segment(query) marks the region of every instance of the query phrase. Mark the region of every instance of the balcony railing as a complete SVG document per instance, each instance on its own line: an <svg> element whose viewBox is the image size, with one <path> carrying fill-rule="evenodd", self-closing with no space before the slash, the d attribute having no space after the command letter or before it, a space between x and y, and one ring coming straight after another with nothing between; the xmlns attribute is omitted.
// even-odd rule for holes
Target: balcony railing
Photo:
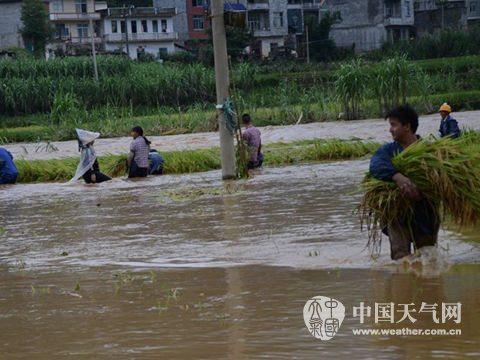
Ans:
<svg viewBox="0 0 480 360"><path fill-rule="evenodd" d="M107 16L112 17L116 17L133 16L131 17L140 16L169 16L167 17L173 16L177 14L177 8L167 8L145 7L136 7L134 8L108 8L107 12Z"/></svg>
<svg viewBox="0 0 480 360"><path fill-rule="evenodd" d="M478 10L473 11L469 10L467 15L469 20L473 20L480 19L480 9Z"/></svg>
<svg viewBox="0 0 480 360"><path fill-rule="evenodd" d="M391 17L385 18L384 23L385 26L413 26L414 24L414 17L412 16L410 17Z"/></svg>
<svg viewBox="0 0 480 360"><path fill-rule="evenodd" d="M78 44L83 43L91 43L91 38L90 36L80 37L73 37L69 35L55 35L53 39L54 41L58 41L69 42ZM93 37L94 43L100 43L102 42L102 38L96 35Z"/></svg>
<svg viewBox="0 0 480 360"><path fill-rule="evenodd" d="M76 44L83 43L91 43L91 37L89 36L87 37L74 37L70 38L70 41L73 43L78 43ZM93 37L94 43L100 43L102 42L102 38L97 36L95 36Z"/></svg>
<svg viewBox="0 0 480 360"><path fill-rule="evenodd" d="M160 32L158 33L128 33L128 41L157 41L178 40L178 32ZM116 33L114 34L104 34L105 41L110 42L126 42L126 33Z"/></svg>
<svg viewBox="0 0 480 360"><path fill-rule="evenodd" d="M87 21L91 19L92 20L100 20L101 17L99 13L69 13L63 12L61 13L50 13L50 20L53 21Z"/></svg>
<svg viewBox="0 0 480 360"><path fill-rule="evenodd" d="M267 11L269 8L269 1L267 0L257 0L253 1L248 1L247 4L247 9L250 10L266 9Z"/></svg>

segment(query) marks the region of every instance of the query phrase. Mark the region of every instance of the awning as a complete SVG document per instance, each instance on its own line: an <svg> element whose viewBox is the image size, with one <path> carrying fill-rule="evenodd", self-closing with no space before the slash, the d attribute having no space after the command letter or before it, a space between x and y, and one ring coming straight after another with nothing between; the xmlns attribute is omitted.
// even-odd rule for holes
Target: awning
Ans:
<svg viewBox="0 0 480 360"><path fill-rule="evenodd" d="M242 12L246 12L246 8L243 4L239 4L235 3L234 4L226 3L224 5L224 11Z"/></svg>

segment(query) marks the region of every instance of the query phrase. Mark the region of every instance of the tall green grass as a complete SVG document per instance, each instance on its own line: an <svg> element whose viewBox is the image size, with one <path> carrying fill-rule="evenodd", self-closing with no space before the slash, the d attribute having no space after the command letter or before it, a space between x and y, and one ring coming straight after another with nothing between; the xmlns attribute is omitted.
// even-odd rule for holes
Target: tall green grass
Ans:
<svg viewBox="0 0 480 360"><path fill-rule="evenodd" d="M146 108L172 107L184 109L199 105L215 105L215 81L213 69L199 64L185 65L164 65L156 63L139 63L120 57L100 56L99 60L100 81L94 80L92 59L87 57L47 60L21 59L17 61L5 60L0 61L0 115L41 114L55 113L62 105L75 103L70 112L75 113L95 112L104 107L141 109ZM351 93L348 97L353 97L352 89L345 85L353 83L352 79L358 78L357 85L365 87L356 96L354 107L359 109L343 111L356 113L356 118L362 117L365 110L360 101L380 98L377 93L386 87L372 81L384 73L387 60L382 62L364 62L359 66L342 73L342 64L318 65L281 64L263 67L250 63L236 65L234 74L242 98L248 107L277 107L286 102L308 104L319 102L319 98L331 98L333 93L343 87L341 91L335 92L344 99L336 101L344 108L347 90ZM408 63L419 71L414 74L410 73L409 79L414 80L420 76L422 86L403 86L409 96L479 89L480 83L480 56L470 56L461 58L425 60ZM340 72L345 79L350 79L341 86L338 81ZM349 74L354 70L363 77L359 78L354 73ZM396 79L388 77L391 71L382 78ZM366 82L362 81L364 77L368 78ZM141 115L137 111L132 115ZM295 68L294 72L286 71ZM80 117L73 114L72 118Z"/></svg>

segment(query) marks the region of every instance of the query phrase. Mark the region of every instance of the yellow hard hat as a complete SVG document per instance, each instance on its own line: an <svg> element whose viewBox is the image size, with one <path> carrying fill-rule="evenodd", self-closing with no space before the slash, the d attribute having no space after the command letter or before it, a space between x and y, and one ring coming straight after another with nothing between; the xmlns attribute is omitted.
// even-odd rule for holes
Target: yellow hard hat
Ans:
<svg viewBox="0 0 480 360"><path fill-rule="evenodd" d="M446 103L445 103L440 107L439 112L447 111L445 112L451 113L452 109L451 110L451 106Z"/></svg>

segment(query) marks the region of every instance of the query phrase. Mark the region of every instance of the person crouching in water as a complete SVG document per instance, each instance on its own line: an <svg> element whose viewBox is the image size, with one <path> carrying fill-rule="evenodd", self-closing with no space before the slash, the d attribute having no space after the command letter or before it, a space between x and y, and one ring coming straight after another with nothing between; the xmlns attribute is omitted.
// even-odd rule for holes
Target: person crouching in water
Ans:
<svg viewBox="0 0 480 360"><path fill-rule="evenodd" d="M163 166L165 161L161 154L159 154L157 150L153 149L151 149L149 153L149 164L148 175L162 175L163 173Z"/></svg>
<svg viewBox="0 0 480 360"><path fill-rule="evenodd" d="M418 116L414 109L407 105L391 110L386 116L390 124L390 132L394 141L381 146L371 158L370 167L370 172L375 178L385 181L395 182L399 188L402 195L414 202L414 212L413 219L410 224L404 219L395 219L384 231L389 238L391 247L391 259L396 260L411 254L411 242L414 246L414 250L427 246L436 246L440 222L438 206L429 202L424 198L415 184L407 177L398 171L391 162L392 158L421 138L415 134L418 127Z"/></svg>
<svg viewBox="0 0 480 360"><path fill-rule="evenodd" d="M4 148L0 148L0 184L15 184L18 176L18 170L13 160L13 156L9 151Z"/></svg>
<svg viewBox="0 0 480 360"><path fill-rule="evenodd" d="M261 143L261 133L258 129L253 126L251 118L249 114L244 114L242 117L242 121L245 127L245 130L242 135L243 139L247 144L249 148L250 160L249 158L248 168L249 170L261 167L263 163L264 157L261 151L262 144Z"/></svg>
<svg viewBox="0 0 480 360"><path fill-rule="evenodd" d="M460 136L461 132L459 128L458 123L451 115L452 110L451 106L446 103L444 103L439 110L441 117L440 129L439 130L441 137L451 136L452 138L456 138Z"/></svg>
<svg viewBox="0 0 480 360"><path fill-rule="evenodd" d="M111 180L111 178L100 171L96 154L93 146L94 142L100 135L99 133L76 129L79 148L81 152L81 159L74 177L68 183L72 183L82 177L87 184L93 184Z"/></svg>
<svg viewBox="0 0 480 360"><path fill-rule="evenodd" d="M143 129L139 126L135 126L137 127L132 128L131 133L133 140L130 146L130 153L128 157L127 163L129 170L129 178L147 177L148 173L149 165L149 158L150 146L151 142L144 136Z"/></svg>

